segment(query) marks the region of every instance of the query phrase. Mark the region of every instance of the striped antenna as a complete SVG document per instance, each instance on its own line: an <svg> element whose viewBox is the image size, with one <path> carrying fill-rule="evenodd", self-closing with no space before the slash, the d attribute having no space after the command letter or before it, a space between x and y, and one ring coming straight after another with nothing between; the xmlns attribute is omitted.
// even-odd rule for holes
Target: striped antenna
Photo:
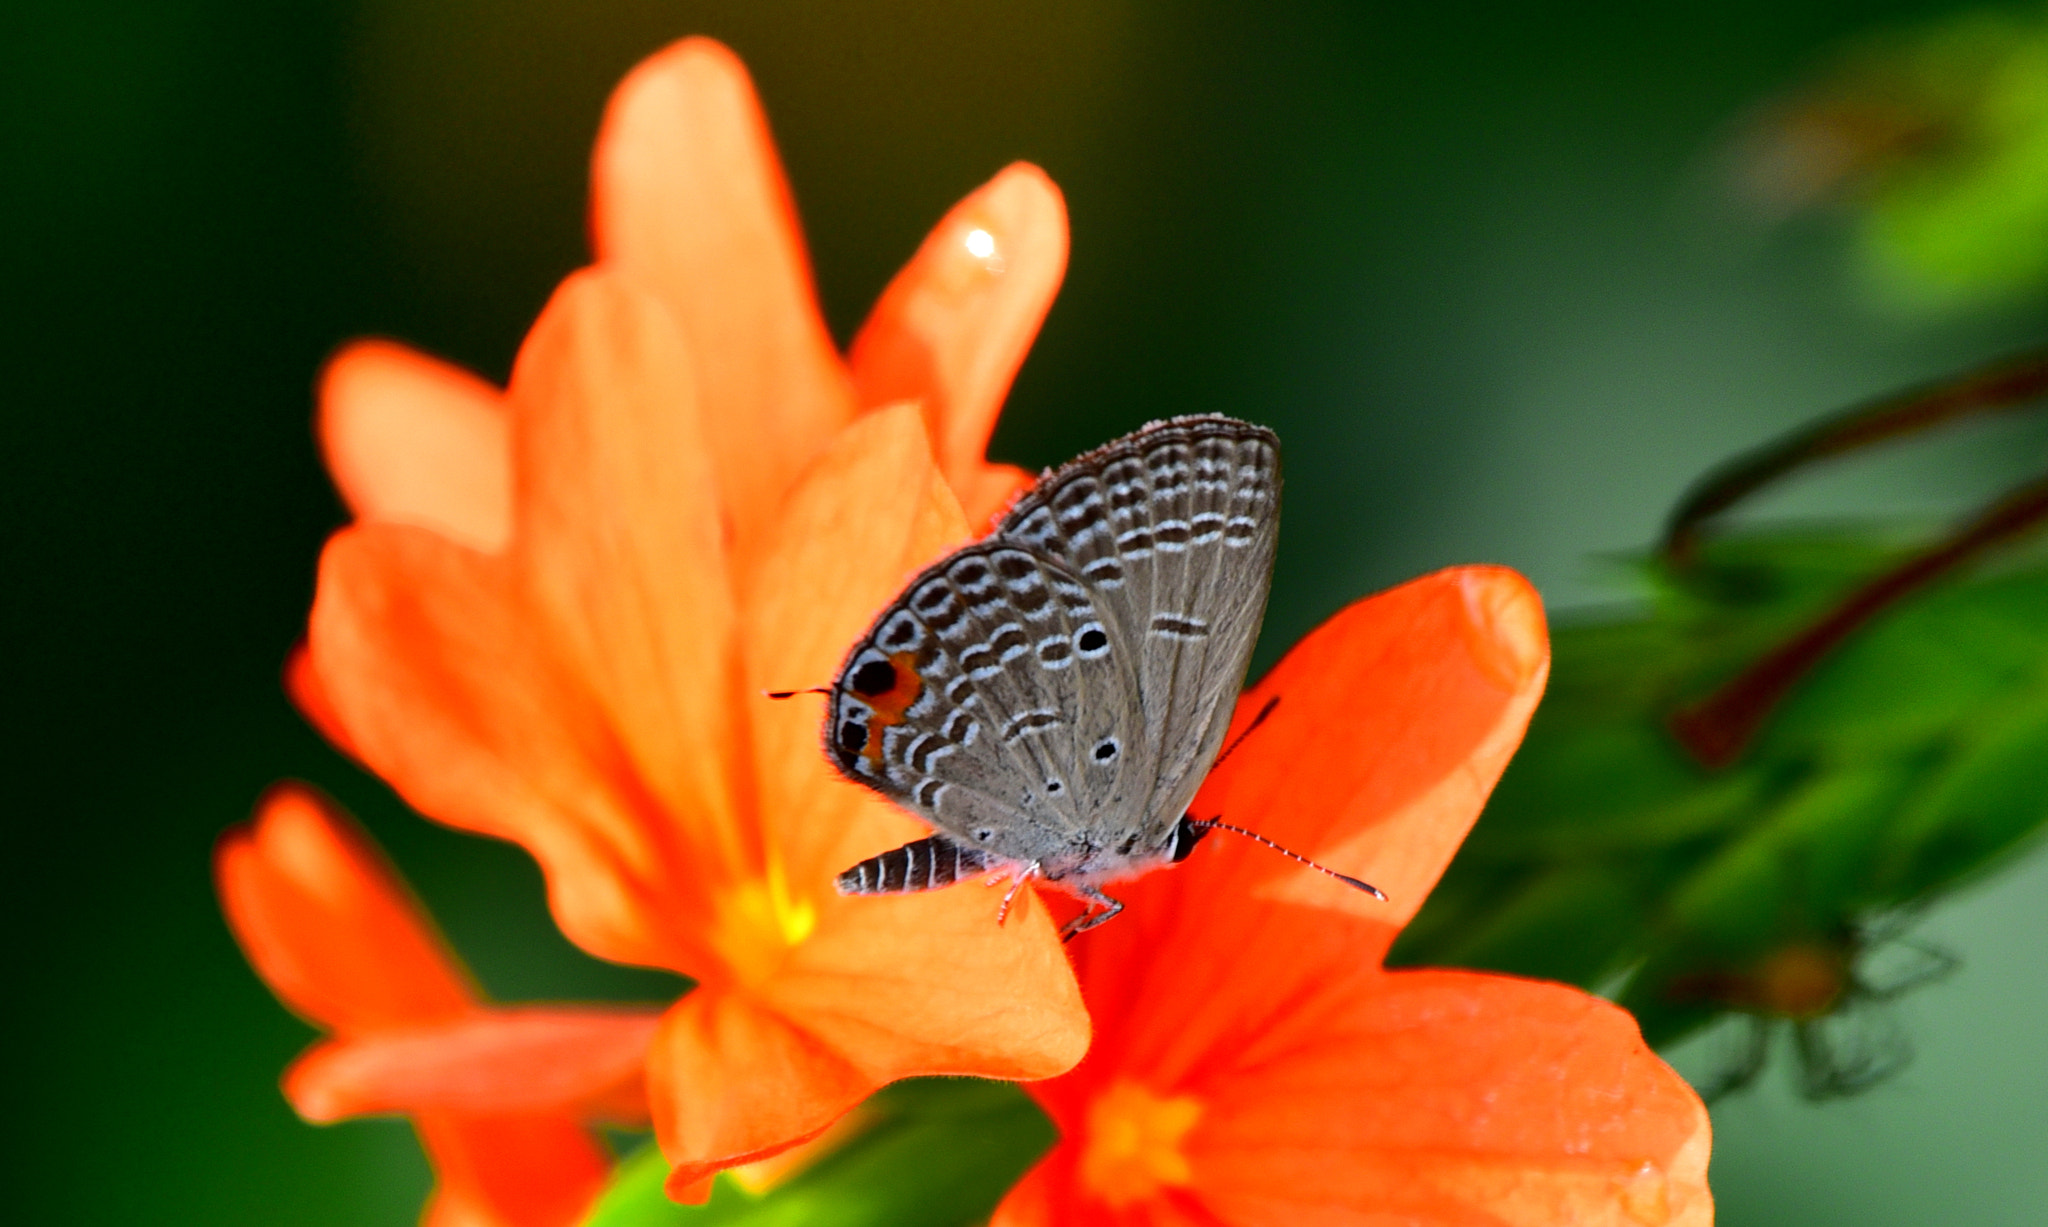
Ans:
<svg viewBox="0 0 2048 1227"><path fill-rule="evenodd" d="M801 694L830 694L832 690L828 687L815 687L796 690L780 691L764 691L764 696L774 700L785 700Z"/></svg>
<svg viewBox="0 0 2048 1227"><path fill-rule="evenodd" d="M1383 902L1387 901L1387 896L1377 888L1357 878L1338 872L1309 859L1253 831L1214 819L1190 819L1185 820L1192 826L1208 830L1223 830L1251 839L1268 848L1366 893Z"/></svg>

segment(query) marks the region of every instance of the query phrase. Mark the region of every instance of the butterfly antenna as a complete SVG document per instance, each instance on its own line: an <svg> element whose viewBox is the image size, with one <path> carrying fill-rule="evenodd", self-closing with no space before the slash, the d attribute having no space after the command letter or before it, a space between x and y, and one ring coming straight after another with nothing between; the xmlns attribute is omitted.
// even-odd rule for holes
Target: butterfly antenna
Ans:
<svg viewBox="0 0 2048 1227"><path fill-rule="evenodd" d="M1212 771L1229 758L1232 753L1248 739L1273 712L1280 700L1280 696L1276 695L1267 700L1249 724L1218 756L1211 766Z"/></svg>
<svg viewBox="0 0 2048 1227"><path fill-rule="evenodd" d="M828 687L814 687L796 690L780 691L763 691L765 696L774 700L785 700L801 694L830 694L832 690Z"/></svg>
<svg viewBox="0 0 2048 1227"><path fill-rule="evenodd" d="M1338 872L1309 859L1253 831L1214 819L1205 820L1189 819L1191 825L1206 829L1227 831L1251 839L1268 848L1385 902L1388 897L1377 888L1357 878ZM1272 710L1270 701L1265 711Z"/></svg>

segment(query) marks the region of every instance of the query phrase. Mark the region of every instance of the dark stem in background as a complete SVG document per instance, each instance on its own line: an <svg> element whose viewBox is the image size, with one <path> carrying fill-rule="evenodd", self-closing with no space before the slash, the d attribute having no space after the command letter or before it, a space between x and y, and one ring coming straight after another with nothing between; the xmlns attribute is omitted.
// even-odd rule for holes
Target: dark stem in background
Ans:
<svg viewBox="0 0 2048 1227"><path fill-rule="evenodd" d="M1693 562L1702 524L1767 484L1814 461L1858 450L1879 442L1916 433L1947 421L1975 414L2014 410L2048 394L2048 349L2000 361L1948 381L1863 405L1826 419L1783 440L1738 457L1705 476L1679 504L1669 520L1661 551L1673 569L1683 569Z"/></svg>
<svg viewBox="0 0 2048 1227"><path fill-rule="evenodd" d="M1780 700L1815 665L1847 637L1891 605L1993 545L2048 523L2048 478L2013 490L1944 542L1864 584L1816 622L1762 658L1712 694L1675 712L1669 720L1670 729L1702 765L1713 769L1729 765L1739 756Z"/></svg>

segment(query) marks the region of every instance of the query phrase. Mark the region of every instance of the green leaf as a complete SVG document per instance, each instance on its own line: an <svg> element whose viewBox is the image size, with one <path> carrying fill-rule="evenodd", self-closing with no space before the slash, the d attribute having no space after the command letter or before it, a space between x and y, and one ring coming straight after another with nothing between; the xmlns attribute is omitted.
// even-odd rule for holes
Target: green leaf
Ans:
<svg viewBox="0 0 2048 1227"><path fill-rule="evenodd" d="M582 1221L581 1227L658 1227L690 1221L693 1216L701 1222L707 1210L680 1206L667 1200L664 1190L669 1168L656 1145L650 1140L618 1163L603 1195ZM711 1205L738 1192L722 1176L717 1180Z"/></svg>
<svg viewBox="0 0 2048 1227"><path fill-rule="evenodd" d="M1953 104L1935 116L1950 130L1936 148L1901 161L1871 201L1861 234L1869 270L1893 296L1911 303L1938 306L2005 299L2048 285L2048 26L2036 20L2029 28L2007 29L2003 45L1988 54L1955 57L1935 68L1949 77Z"/></svg>
<svg viewBox="0 0 2048 1227"><path fill-rule="evenodd" d="M2048 819L2048 787L2044 787L2044 764L2048 764L2048 687L2031 692L1977 723L1925 789L1906 808L1898 824L1880 881L1891 896L1903 902L1983 871L2036 836Z"/></svg>
<svg viewBox="0 0 2048 1227"><path fill-rule="evenodd" d="M1605 979L1625 963L1642 936L1637 925L1645 905L1630 874L1611 864L1562 865L1531 877L1507 894L1498 907L1487 910L1484 920L1434 952L1428 961L1590 985Z"/></svg>
<svg viewBox="0 0 2048 1227"><path fill-rule="evenodd" d="M875 1227L962 1227L984 1221L1005 1193L1056 1140L1052 1124L1021 1089L1012 1084L950 1078L909 1080L882 1090L859 1111L867 1120L852 1137L761 1195L750 1193L727 1175L720 1176L706 1205L688 1208L669 1202L662 1189L669 1168L652 1143L622 1160L605 1194L584 1221L583 1227Z"/></svg>
<svg viewBox="0 0 2048 1227"><path fill-rule="evenodd" d="M1759 182L1773 181L1794 208L1834 201L1851 206L1862 272L1881 300L1909 310L1942 311L2018 299L2048 287L2048 18L2037 12L1980 9L1872 39L1774 107L1764 134L1779 163L1758 163Z"/></svg>
<svg viewBox="0 0 2048 1227"><path fill-rule="evenodd" d="M1818 667L1775 716L1766 736L1782 750L1805 746L1825 746L1840 754L1910 752L1963 728L1978 713L2019 689L2037 685L2044 657L2044 628L2048 628L2048 574L2032 572L1937 588L1867 628Z"/></svg>
<svg viewBox="0 0 2048 1227"><path fill-rule="evenodd" d="M1900 759L1846 765L1812 774L1737 838L1724 844L1671 891L1667 922L1696 942L1709 944L1733 959L1758 953L1787 934L1823 933L1839 927L1874 900L1873 872L1879 839L1922 770L1916 760Z"/></svg>
<svg viewBox="0 0 2048 1227"><path fill-rule="evenodd" d="M1595 990L1627 973L1619 993L1653 1043L1666 1043L1725 1012L1806 1000L1766 973L1838 960L1848 986L1873 925L1999 863L2048 827L2048 565L2037 553L1951 578L1904 601L1850 638L1799 683L1736 765L1713 772L1698 765L1666 729L1669 717L1832 608L1848 592L1907 557L1913 543L1873 531L1744 532L1706 541L1697 564L1680 574L1644 563L1652 600L1638 612L1555 628L1552 683L1524 742L1463 849L1388 957L1391 965L1457 965L1558 979Z"/></svg>

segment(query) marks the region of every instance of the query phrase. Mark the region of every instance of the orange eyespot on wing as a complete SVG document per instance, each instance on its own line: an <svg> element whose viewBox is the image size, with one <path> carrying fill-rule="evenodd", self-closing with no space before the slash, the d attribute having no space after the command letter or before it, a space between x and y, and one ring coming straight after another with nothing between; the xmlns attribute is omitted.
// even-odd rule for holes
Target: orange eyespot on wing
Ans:
<svg viewBox="0 0 2048 1227"><path fill-rule="evenodd" d="M887 660L868 660L855 669L847 680L847 686L871 708L864 744L859 752L861 756L878 763L882 754L882 738L886 729L903 721L904 714L923 692L923 682L916 670L916 653L907 651L892 653Z"/></svg>
<svg viewBox="0 0 2048 1227"><path fill-rule="evenodd" d="M849 681L850 687L880 715L887 717L890 723L898 722L907 708L916 701L923 689L922 680L916 670L916 653L906 651L891 654L887 660L869 660L856 669Z"/></svg>

